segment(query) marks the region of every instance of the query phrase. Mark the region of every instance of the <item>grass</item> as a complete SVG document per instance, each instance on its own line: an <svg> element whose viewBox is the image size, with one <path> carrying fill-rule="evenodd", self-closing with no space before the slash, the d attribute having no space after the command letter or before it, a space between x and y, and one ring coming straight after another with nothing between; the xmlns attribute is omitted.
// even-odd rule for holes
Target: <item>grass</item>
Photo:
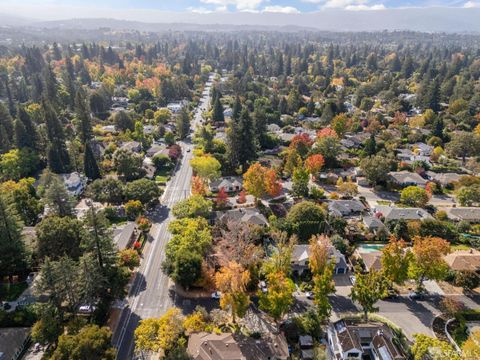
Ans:
<svg viewBox="0 0 480 360"><path fill-rule="evenodd" d="M456 245L451 245L451 249L452 251L463 250L470 250L471 248L470 246L463 244L454 244Z"/></svg>
<svg viewBox="0 0 480 360"><path fill-rule="evenodd" d="M4 283L0 284L0 301L13 301L17 299L23 292L25 290L28 288L28 284L25 282L21 282L19 283L10 284L8 283Z"/></svg>

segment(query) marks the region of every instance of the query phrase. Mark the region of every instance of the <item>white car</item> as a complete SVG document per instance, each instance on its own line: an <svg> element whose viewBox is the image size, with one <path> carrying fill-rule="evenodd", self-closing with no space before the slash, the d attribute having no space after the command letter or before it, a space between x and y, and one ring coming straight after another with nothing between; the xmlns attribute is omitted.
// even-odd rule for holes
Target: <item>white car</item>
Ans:
<svg viewBox="0 0 480 360"><path fill-rule="evenodd" d="M313 300L314 297L313 292L309 291L308 291L304 293L306 294L305 295L307 299L312 300Z"/></svg>
<svg viewBox="0 0 480 360"><path fill-rule="evenodd" d="M258 287L259 285L259 287L263 293L266 293L268 290L267 285L265 281L260 281Z"/></svg>
<svg viewBox="0 0 480 360"><path fill-rule="evenodd" d="M349 276L349 279L352 284L353 285L354 285L356 281L356 277L354 275L350 275L352 276Z"/></svg>
<svg viewBox="0 0 480 360"><path fill-rule="evenodd" d="M80 307L79 305L78 312L81 313L86 314L90 314L94 312L96 310L96 306L92 305L81 305Z"/></svg>
<svg viewBox="0 0 480 360"><path fill-rule="evenodd" d="M217 291L216 291L211 294L211 298L214 299L219 300L221 297L221 292Z"/></svg>

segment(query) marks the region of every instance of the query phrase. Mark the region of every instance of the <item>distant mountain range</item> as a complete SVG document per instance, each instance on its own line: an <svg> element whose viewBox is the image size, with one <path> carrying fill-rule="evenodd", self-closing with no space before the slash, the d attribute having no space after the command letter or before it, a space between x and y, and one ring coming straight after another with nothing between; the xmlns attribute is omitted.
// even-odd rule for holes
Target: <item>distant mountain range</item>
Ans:
<svg viewBox="0 0 480 360"><path fill-rule="evenodd" d="M313 13L291 14L269 13L212 13L206 14L163 12L159 12L158 19L155 23L125 20L99 18L79 19L70 19L50 21L38 21L10 15L0 14L0 23L4 26L16 26L53 29L57 28L91 30L102 28L109 28L115 30L132 30L153 32L174 31L206 31L263 30L272 29L280 31L312 30L335 31L363 31L406 30L428 32L480 32L480 8L465 9L461 8L433 7L435 8L418 8L390 9L371 11L360 11L326 10Z"/></svg>

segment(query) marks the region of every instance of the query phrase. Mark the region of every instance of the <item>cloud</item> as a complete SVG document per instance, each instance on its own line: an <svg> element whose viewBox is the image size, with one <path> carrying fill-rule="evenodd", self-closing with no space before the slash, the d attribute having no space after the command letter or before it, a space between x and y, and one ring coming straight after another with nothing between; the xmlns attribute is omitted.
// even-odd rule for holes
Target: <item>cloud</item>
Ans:
<svg viewBox="0 0 480 360"><path fill-rule="evenodd" d="M345 7L345 10L356 11L376 10L385 10L386 8L384 5L384 4L366 5L363 4L359 5L349 5Z"/></svg>
<svg viewBox="0 0 480 360"><path fill-rule="evenodd" d="M290 14L299 14L300 12L297 8L290 6L282 6L274 5L272 6L266 6L263 10L263 12L277 13Z"/></svg>
<svg viewBox="0 0 480 360"><path fill-rule="evenodd" d="M473 1L469 1L467 2L462 6L465 8L480 8L480 3L478 2Z"/></svg>
<svg viewBox="0 0 480 360"><path fill-rule="evenodd" d="M255 10L265 1L263 0L200 0L202 3L207 4L215 5L226 8L228 6L234 6L237 10L244 11Z"/></svg>

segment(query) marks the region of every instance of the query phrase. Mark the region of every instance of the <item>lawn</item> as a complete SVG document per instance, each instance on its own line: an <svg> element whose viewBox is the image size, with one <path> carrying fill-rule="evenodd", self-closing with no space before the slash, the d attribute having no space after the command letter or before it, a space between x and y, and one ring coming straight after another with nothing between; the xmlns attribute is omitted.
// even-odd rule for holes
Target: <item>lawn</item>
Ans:
<svg viewBox="0 0 480 360"><path fill-rule="evenodd" d="M8 283L4 283L0 284L0 301L12 301L17 299L23 292L23 291L27 289L28 285L26 282L21 282L19 283L10 284Z"/></svg>

